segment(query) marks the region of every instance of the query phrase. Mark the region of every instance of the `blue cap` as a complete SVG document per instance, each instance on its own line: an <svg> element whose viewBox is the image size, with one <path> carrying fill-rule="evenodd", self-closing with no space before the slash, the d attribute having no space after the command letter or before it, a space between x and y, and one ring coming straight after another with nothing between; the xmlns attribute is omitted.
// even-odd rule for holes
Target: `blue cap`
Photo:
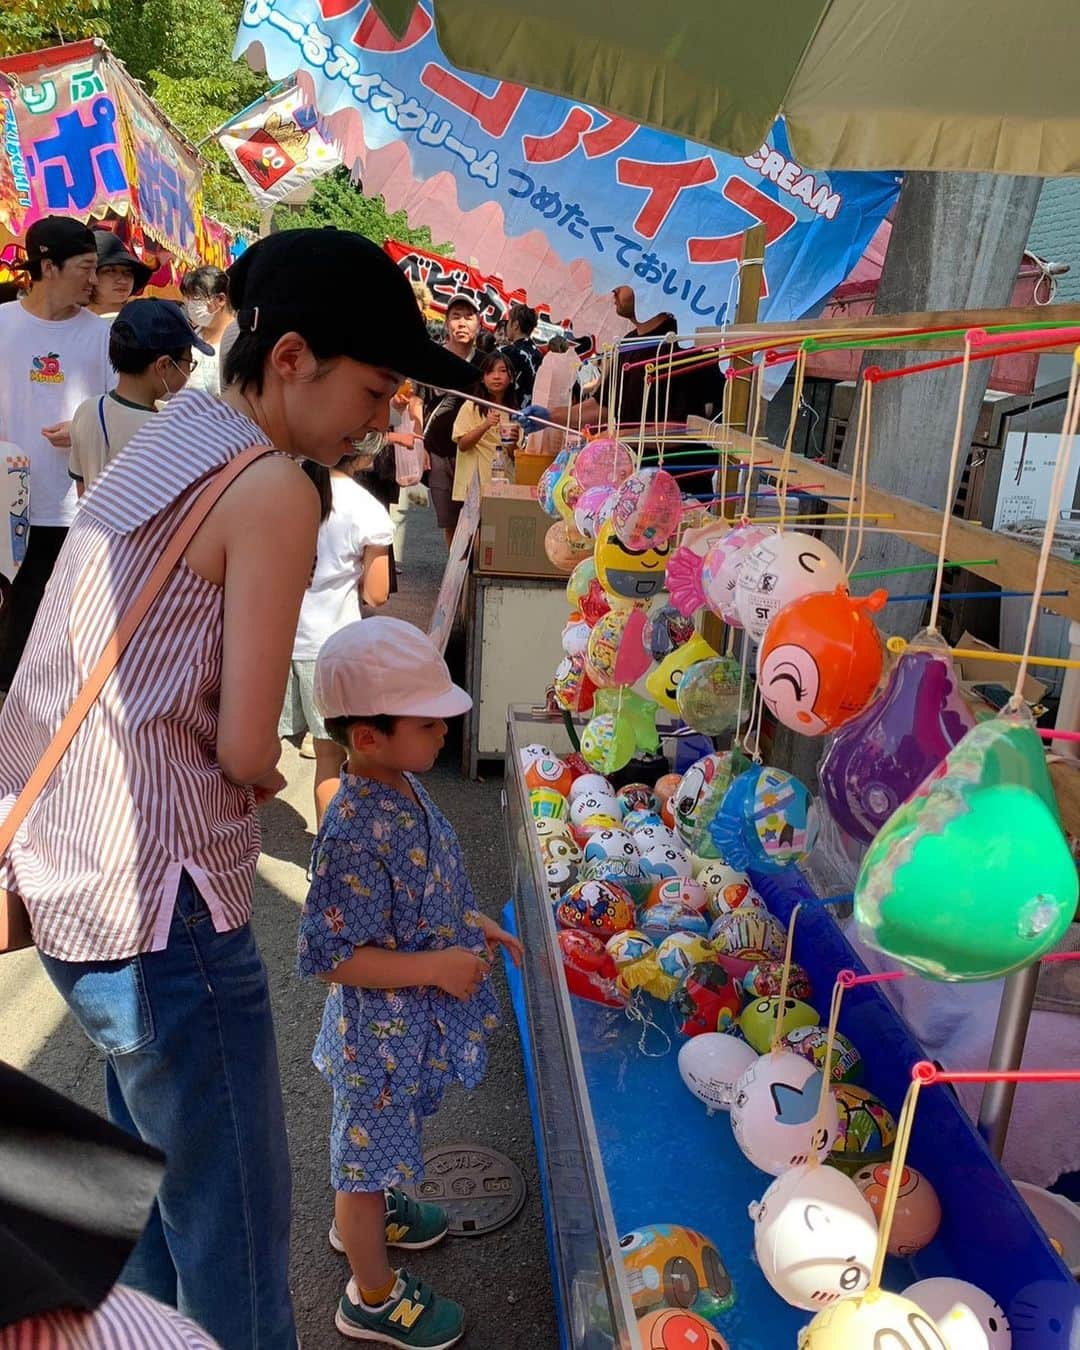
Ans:
<svg viewBox="0 0 1080 1350"><path fill-rule="evenodd" d="M198 335L180 305L171 300L155 298L129 300L119 311L112 325L113 332L128 337L137 348L149 351L166 352L192 346L206 356L215 356L215 349Z"/></svg>

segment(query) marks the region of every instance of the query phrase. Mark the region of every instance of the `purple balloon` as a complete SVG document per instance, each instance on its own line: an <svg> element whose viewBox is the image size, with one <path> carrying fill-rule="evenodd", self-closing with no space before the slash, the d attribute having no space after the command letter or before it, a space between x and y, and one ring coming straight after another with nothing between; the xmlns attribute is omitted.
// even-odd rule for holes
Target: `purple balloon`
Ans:
<svg viewBox="0 0 1080 1350"><path fill-rule="evenodd" d="M868 844L900 804L906 801L974 724L974 718L961 695L951 657L947 653L908 651L901 656L881 696L838 731L820 765L819 778L823 798L837 823L855 839Z"/></svg>

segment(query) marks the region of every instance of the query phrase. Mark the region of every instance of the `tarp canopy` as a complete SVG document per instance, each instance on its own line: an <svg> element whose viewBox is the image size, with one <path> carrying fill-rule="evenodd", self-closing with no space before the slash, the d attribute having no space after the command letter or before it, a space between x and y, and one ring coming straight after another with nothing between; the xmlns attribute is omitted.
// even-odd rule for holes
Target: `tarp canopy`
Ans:
<svg viewBox="0 0 1080 1350"><path fill-rule="evenodd" d="M492 79L465 75L447 60L436 38L429 4L417 8L403 41L395 40L368 4L341 0L253 0L243 12L235 50L279 80L295 73L340 143L347 163L360 163L365 191L384 194L391 210L404 209L413 225L428 224L435 240L452 239L456 255L548 302L555 323L569 319L577 332L619 337L626 328L613 318L609 290L624 283L635 288L639 319L670 310L684 333L731 317L744 232L763 221L767 245L762 316L782 320L811 315L854 265L898 193L898 179L892 174L809 173L791 156L784 123L773 124L745 158L737 158L584 104Z"/></svg>
<svg viewBox="0 0 1080 1350"><path fill-rule="evenodd" d="M764 142L777 115L786 119L793 159L812 168L963 170L1049 176L1080 174L1080 107L1076 95L1075 55L1080 49L1080 6L1073 0L1044 0L1029 6L1010 0L754 0L679 0L678 5L585 3L577 0L435 0L438 40L447 58L460 68L547 90L742 157ZM418 32L418 0L373 0L376 8L397 36ZM326 16L362 13L360 0L321 0Z"/></svg>

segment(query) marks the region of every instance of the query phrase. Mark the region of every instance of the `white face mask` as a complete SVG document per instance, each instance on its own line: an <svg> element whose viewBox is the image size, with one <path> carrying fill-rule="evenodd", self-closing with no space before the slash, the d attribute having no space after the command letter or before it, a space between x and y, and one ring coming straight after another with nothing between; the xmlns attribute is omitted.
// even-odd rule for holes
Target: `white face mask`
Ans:
<svg viewBox="0 0 1080 1350"><path fill-rule="evenodd" d="M186 300L184 306L188 319L196 329L207 327L213 318L208 301L202 298Z"/></svg>

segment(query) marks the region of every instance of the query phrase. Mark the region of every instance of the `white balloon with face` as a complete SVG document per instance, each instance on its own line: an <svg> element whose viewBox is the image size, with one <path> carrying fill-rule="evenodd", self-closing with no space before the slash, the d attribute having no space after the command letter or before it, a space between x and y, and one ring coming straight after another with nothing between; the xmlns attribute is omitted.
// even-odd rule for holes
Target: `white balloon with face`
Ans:
<svg viewBox="0 0 1080 1350"><path fill-rule="evenodd" d="M827 1093L821 1125L816 1122L822 1083L822 1073L807 1060L791 1052L760 1055L735 1085L731 1111L733 1134L741 1150L754 1165L775 1176L810 1161L813 1156L823 1160L836 1137L838 1126L838 1111L833 1093Z"/></svg>
<svg viewBox="0 0 1080 1350"><path fill-rule="evenodd" d="M869 1282L877 1244L877 1224L872 1210L850 1178L832 1167L816 1164L793 1167L771 1184L759 1204L749 1206L754 1224L754 1245L758 1263L771 1286L786 1302L798 1308L817 1310L863 1291Z"/></svg>
<svg viewBox="0 0 1080 1350"><path fill-rule="evenodd" d="M641 851L641 865L643 873L654 880L664 880L675 877L690 878L692 867L690 856L681 844L671 845L657 840Z"/></svg>
<svg viewBox="0 0 1080 1350"><path fill-rule="evenodd" d="M969 1282L948 1277L936 1277L920 1281L903 1290L903 1296L923 1309L933 1320L950 1350L1011 1350L1012 1333L1004 1311L990 1295Z"/></svg>
<svg viewBox="0 0 1080 1350"><path fill-rule="evenodd" d="M570 810L571 821L580 826L592 816L608 816L617 822L620 818L620 809L616 798L613 793L603 795L597 792L589 791L573 799Z"/></svg>
<svg viewBox="0 0 1080 1350"><path fill-rule="evenodd" d="M773 615L785 605L806 594L835 590L837 586L846 585L846 573L841 561L829 547L814 537L796 531L768 536L754 547L741 565L736 586L736 609L753 642L759 643Z"/></svg>
<svg viewBox="0 0 1080 1350"><path fill-rule="evenodd" d="M662 844L680 851L685 852L685 846L675 831L663 823L655 825L645 825L633 832L633 837L639 848L643 852L655 844Z"/></svg>
<svg viewBox="0 0 1080 1350"><path fill-rule="evenodd" d="M575 802L579 797L588 793L605 797L615 797L615 789L609 780L601 775L593 773L580 775L572 784L568 795L571 803Z"/></svg>
<svg viewBox="0 0 1080 1350"><path fill-rule="evenodd" d="M555 759L554 753L550 748L539 743L531 743L521 749L519 753L520 762L523 770L528 768L536 759Z"/></svg>
<svg viewBox="0 0 1080 1350"><path fill-rule="evenodd" d="M718 1109L726 1110L730 1108L735 1083L757 1058L756 1052L744 1042L729 1034L717 1032L710 1032L691 1037L681 1046L678 1057L678 1069L684 1084L707 1108L710 1115Z"/></svg>

